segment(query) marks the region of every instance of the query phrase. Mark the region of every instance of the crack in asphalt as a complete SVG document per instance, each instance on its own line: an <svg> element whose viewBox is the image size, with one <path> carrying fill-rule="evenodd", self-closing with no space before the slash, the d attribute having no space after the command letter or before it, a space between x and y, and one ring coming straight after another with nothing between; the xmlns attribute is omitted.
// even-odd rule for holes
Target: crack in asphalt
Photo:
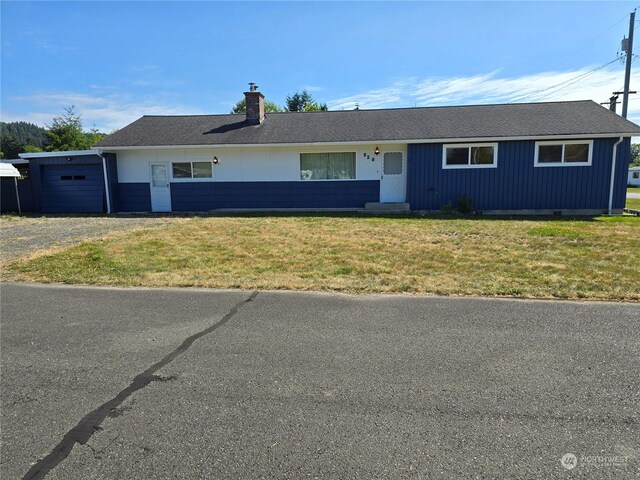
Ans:
<svg viewBox="0 0 640 480"><path fill-rule="evenodd" d="M242 306L254 300L258 293L254 290L249 297L239 302L218 322L201 331L186 338L179 346L156 363L135 377L129 386L120 391L117 395L83 417L78 424L66 433L62 439L47 456L40 460L30 468L23 478L25 480L42 479L54 468L67 458L76 443L85 445L94 433L102 429L101 424L113 410L117 408L132 394L144 388L153 381L166 381L167 378L154 374L159 370L167 365L189 349L196 340L211 333L225 324L239 311Z"/></svg>

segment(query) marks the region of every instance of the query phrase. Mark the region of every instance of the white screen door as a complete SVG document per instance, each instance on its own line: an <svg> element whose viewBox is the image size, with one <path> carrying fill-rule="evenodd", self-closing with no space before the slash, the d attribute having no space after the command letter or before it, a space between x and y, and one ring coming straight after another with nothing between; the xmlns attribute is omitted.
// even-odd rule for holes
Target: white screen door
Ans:
<svg viewBox="0 0 640 480"><path fill-rule="evenodd" d="M384 203L387 202L404 202L406 198L406 174L405 159L402 152L385 152L382 158L382 172L380 184L380 201Z"/></svg>
<svg viewBox="0 0 640 480"><path fill-rule="evenodd" d="M170 186L168 174L168 165L165 163L159 163L157 164L151 164L151 206L153 212L167 212L171 211L171 201Z"/></svg>

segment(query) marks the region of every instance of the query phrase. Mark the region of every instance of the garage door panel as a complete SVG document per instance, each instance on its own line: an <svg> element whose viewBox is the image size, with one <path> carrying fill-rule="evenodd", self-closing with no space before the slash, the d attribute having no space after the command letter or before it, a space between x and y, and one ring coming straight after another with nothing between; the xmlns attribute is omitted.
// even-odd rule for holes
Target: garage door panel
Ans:
<svg viewBox="0 0 640 480"><path fill-rule="evenodd" d="M102 170L100 165L44 165L42 172L42 211L56 213L98 213L104 211L104 187Z"/></svg>

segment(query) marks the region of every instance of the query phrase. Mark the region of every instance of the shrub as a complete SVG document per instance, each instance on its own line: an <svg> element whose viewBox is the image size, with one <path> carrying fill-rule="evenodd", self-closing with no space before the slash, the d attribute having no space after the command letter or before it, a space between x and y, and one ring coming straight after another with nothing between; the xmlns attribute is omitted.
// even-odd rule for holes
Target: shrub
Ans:
<svg viewBox="0 0 640 480"><path fill-rule="evenodd" d="M446 214L453 214L455 211L451 201L448 201L448 202L442 205L441 208L441 213Z"/></svg>
<svg viewBox="0 0 640 480"><path fill-rule="evenodd" d="M457 207L459 212L463 214L468 214L472 212L473 200L470 196L467 195L457 196Z"/></svg>

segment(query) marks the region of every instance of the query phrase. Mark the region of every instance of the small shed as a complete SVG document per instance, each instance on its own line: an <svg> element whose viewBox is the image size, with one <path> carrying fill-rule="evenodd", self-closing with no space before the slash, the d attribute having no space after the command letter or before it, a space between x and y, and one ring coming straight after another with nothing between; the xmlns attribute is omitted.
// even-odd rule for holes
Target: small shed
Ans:
<svg viewBox="0 0 640 480"><path fill-rule="evenodd" d="M628 177L628 182L627 182L629 186L640 186L640 166L635 166L637 167L633 167L629 168Z"/></svg>
<svg viewBox="0 0 640 480"><path fill-rule="evenodd" d="M15 197L17 204L18 213L21 213L20 197L19 193L17 180L21 175L18 169L13 165L9 163L0 163L0 178L13 178L14 185L15 189Z"/></svg>

